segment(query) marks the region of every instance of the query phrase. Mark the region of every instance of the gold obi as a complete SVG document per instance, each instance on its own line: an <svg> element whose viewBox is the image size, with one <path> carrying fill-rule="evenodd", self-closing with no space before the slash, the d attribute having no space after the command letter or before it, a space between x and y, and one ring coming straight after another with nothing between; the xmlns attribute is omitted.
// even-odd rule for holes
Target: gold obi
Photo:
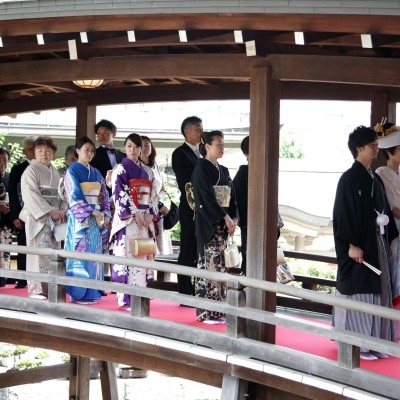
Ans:
<svg viewBox="0 0 400 400"><path fill-rule="evenodd" d="M136 179L137 178L129 180L129 187L131 196L136 206L136 207L143 206L139 208L146 208L150 205L150 200L152 185L151 181L148 179L140 178Z"/></svg>
<svg viewBox="0 0 400 400"><path fill-rule="evenodd" d="M216 185L215 187L214 185L214 190L217 202L221 207L225 207L225 208L229 207L231 195L231 190L230 186L224 185Z"/></svg>
<svg viewBox="0 0 400 400"><path fill-rule="evenodd" d="M98 182L82 182L81 181L80 186L85 196L87 203L91 205L99 205L99 196L101 188L101 184Z"/></svg>
<svg viewBox="0 0 400 400"><path fill-rule="evenodd" d="M61 198L58 193L58 188L56 188L49 186L40 186L39 189L43 198L47 201L47 203L57 209L59 209L61 204Z"/></svg>

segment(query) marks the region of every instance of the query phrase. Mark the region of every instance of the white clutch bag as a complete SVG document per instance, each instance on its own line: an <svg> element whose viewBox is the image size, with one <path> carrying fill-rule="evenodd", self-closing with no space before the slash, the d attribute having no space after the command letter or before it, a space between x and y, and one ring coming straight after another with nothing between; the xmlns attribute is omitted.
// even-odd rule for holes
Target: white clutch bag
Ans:
<svg viewBox="0 0 400 400"><path fill-rule="evenodd" d="M225 267L226 267L228 271L235 268L240 268L240 256L238 247L233 241L233 236L230 235L227 241L227 243L226 247L224 251L224 255Z"/></svg>
<svg viewBox="0 0 400 400"><path fill-rule="evenodd" d="M56 225L54 229L54 234L56 241L60 242L61 241L65 240L67 229L67 223L61 223L63 224Z"/></svg>

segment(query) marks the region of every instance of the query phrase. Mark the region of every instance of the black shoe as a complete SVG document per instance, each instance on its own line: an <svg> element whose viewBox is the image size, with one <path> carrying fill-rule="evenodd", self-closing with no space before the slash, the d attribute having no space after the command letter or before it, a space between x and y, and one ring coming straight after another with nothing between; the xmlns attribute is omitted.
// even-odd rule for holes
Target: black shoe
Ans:
<svg viewBox="0 0 400 400"><path fill-rule="evenodd" d="M99 291L102 297L103 296L107 296L108 295L106 291L102 290L99 290Z"/></svg>
<svg viewBox="0 0 400 400"><path fill-rule="evenodd" d="M15 289L21 289L26 288L27 284L22 282L18 282L15 287Z"/></svg>
<svg viewBox="0 0 400 400"><path fill-rule="evenodd" d="M6 285L6 278L2 278L4 277L0 278L0 287L5 287Z"/></svg>

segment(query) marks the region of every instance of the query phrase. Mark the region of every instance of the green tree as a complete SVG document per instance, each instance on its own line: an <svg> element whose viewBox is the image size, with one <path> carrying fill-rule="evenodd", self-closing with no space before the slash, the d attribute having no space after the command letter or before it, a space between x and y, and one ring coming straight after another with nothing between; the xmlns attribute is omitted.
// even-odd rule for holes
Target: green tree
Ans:
<svg viewBox="0 0 400 400"><path fill-rule="evenodd" d="M295 138L287 137L283 137L281 141L279 154L280 158L300 159L304 158L304 154L302 150L296 143L294 139Z"/></svg>

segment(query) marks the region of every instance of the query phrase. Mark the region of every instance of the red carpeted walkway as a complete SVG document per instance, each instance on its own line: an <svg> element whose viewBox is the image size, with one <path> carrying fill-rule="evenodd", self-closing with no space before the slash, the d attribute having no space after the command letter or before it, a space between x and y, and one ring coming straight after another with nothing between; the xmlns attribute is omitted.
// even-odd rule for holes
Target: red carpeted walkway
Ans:
<svg viewBox="0 0 400 400"><path fill-rule="evenodd" d="M276 344L285 347L326 358L333 360L337 360L337 348L335 342L318 336L282 327L277 326ZM188 325L221 332L225 332L225 325L208 325L196 321L195 314L195 309L181 306L178 304L157 300L151 300L150 313L150 317L172 321ZM387 359L379 359L375 361L369 361L361 360L361 368L389 376L395 378L400 379L400 359L396 357L390 357ZM127 311L120 310L117 305L116 294L109 294L104 297L96 305L82 305L82 307L93 307L127 313ZM0 294L6 294L27 297L27 289L14 289L14 285L8 285L5 287L0 288Z"/></svg>

